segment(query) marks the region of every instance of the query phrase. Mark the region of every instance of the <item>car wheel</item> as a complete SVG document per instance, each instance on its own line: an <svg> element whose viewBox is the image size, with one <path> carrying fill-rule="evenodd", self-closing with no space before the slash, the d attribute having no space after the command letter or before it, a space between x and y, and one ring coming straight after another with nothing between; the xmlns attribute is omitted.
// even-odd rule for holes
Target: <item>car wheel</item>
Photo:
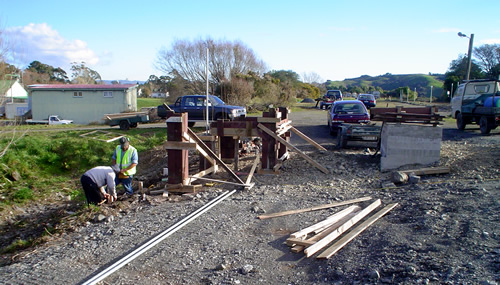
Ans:
<svg viewBox="0 0 500 285"><path fill-rule="evenodd" d="M329 125L329 131L330 135L334 136L335 135L337 134L337 128L336 130L333 126Z"/></svg>
<svg viewBox="0 0 500 285"><path fill-rule="evenodd" d="M195 122L188 122L188 127L192 128L195 124Z"/></svg>
<svg viewBox="0 0 500 285"><path fill-rule="evenodd" d="M339 129L337 136L337 148L340 149L345 148L347 142L347 138L346 138L342 129Z"/></svg>
<svg viewBox="0 0 500 285"><path fill-rule="evenodd" d="M122 120L119 125L121 130L128 130L130 127L130 125L128 121L126 120Z"/></svg>
<svg viewBox="0 0 500 285"><path fill-rule="evenodd" d="M466 123L464 119L462 114L460 113L459 112L456 116L456 121L457 129L462 130L464 130L466 125Z"/></svg>
<svg viewBox="0 0 500 285"><path fill-rule="evenodd" d="M485 135L490 133L491 129L491 127L486 116L481 116L480 121L480 128L481 134Z"/></svg>

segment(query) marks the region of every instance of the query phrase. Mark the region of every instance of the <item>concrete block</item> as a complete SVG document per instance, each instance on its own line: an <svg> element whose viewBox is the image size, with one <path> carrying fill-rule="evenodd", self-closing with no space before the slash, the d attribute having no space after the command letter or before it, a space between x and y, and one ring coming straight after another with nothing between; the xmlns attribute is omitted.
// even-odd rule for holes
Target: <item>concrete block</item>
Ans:
<svg viewBox="0 0 500 285"><path fill-rule="evenodd" d="M380 167L381 171L396 169L405 165L412 165L416 164L423 165L428 165L439 161L440 157L440 150L442 138L442 129L438 126L418 125L414 125L391 123L385 123L381 133L381 162Z"/></svg>

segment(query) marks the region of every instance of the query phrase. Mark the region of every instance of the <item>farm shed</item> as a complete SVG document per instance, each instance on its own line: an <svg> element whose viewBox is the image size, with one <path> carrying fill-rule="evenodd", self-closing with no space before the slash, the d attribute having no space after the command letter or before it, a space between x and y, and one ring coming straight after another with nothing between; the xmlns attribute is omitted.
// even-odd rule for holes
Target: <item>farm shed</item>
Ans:
<svg viewBox="0 0 500 285"><path fill-rule="evenodd" d="M104 123L104 114L128 112L133 112L137 111L137 99L138 85L132 84L99 85L77 84L38 84L28 86L29 90L29 106L32 112L32 116L34 120L39 120L46 119L51 115L58 115L63 118L72 120L77 124Z"/></svg>

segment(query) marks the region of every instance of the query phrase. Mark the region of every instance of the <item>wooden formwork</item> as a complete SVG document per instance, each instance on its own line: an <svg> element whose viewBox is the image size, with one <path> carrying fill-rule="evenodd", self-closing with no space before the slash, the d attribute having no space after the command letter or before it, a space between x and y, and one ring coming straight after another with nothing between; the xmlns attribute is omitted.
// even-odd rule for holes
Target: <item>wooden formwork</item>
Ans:
<svg viewBox="0 0 500 285"><path fill-rule="evenodd" d="M221 120L211 123L209 134L198 136L188 128L188 120L187 113L180 114L169 112L167 123L167 141L164 145L168 151L168 163L169 173L167 189L176 192L195 192L197 185L190 185L193 181L200 180L214 181L237 185L247 189L252 187L251 179L258 166L260 160L259 174L278 174L283 161L289 157L288 148L292 149L305 159L324 173L329 171L289 143L292 131L321 150L326 151L323 147L316 143L294 128L288 118L289 110L285 108L276 108L263 113L263 117L241 117L231 121ZM239 141L247 138L251 139L260 137L262 144L260 158L257 156L250 172L245 182L234 173L238 170L239 152ZM188 150L197 150L200 154L199 174L189 175ZM203 177L217 171L219 166L227 172L235 182L225 182ZM225 163L234 162L234 172Z"/></svg>

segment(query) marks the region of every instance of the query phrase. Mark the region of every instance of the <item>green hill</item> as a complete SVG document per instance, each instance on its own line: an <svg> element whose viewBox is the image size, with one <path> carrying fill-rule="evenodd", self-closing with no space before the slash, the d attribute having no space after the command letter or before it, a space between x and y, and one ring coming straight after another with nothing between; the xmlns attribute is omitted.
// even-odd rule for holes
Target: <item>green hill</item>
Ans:
<svg viewBox="0 0 500 285"><path fill-rule="evenodd" d="M354 89L354 87L360 87L364 92L368 92L370 90L378 90L382 89L384 93L388 93L397 89L408 87L412 92L416 90L420 97L422 96L429 97L431 90L431 86L433 86L432 93L433 97L440 97L443 93L443 87L444 75L438 74L433 75L415 74L405 74L395 75L389 73L379 76L370 76L366 75L356 78L349 78L342 81L327 81L325 86L329 89L340 89L347 90Z"/></svg>

